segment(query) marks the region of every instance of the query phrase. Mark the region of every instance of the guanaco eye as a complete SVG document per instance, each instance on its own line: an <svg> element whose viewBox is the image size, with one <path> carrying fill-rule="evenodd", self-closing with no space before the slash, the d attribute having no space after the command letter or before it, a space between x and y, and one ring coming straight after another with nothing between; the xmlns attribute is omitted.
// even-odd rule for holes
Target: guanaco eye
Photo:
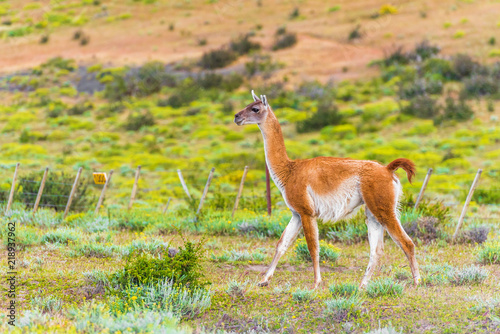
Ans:
<svg viewBox="0 0 500 334"><path fill-rule="evenodd" d="M253 106L252 111L256 113L259 112L259 108L255 107L254 108Z"/></svg>

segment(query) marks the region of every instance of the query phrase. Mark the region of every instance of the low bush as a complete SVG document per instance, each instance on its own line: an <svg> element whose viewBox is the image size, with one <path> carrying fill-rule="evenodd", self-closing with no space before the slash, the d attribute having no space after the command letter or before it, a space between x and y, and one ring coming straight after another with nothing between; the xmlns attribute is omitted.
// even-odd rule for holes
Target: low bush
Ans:
<svg viewBox="0 0 500 334"><path fill-rule="evenodd" d="M336 297L349 297L355 295L357 295L360 291L357 284L353 283L345 282L347 283L341 283L333 284L329 286L329 290L335 298Z"/></svg>
<svg viewBox="0 0 500 334"><path fill-rule="evenodd" d="M415 46L414 53L416 57L418 56L421 60L425 60L429 58L431 58L440 53L440 47L436 45L432 45L428 40L423 40Z"/></svg>
<svg viewBox="0 0 500 334"><path fill-rule="evenodd" d="M344 225L336 225L331 228L330 229L327 234L327 237L331 239L332 241L350 244L358 243L367 240L368 234L368 230L363 218L354 218L350 220Z"/></svg>
<svg viewBox="0 0 500 334"><path fill-rule="evenodd" d="M464 79L464 91L468 97L473 97L478 98L482 96L491 95L498 93L500 89L499 84L497 79L491 76L482 74L478 74L470 76Z"/></svg>
<svg viewBox="0 0 500 334"><path fill-rule="evenodd" d="M78 235L77 235L76 231L68 229L59 229L46 233L42 238L42 242L67 244L71 242L75 242L80 239Z"/></svg>
<svg viewBox="0 0 500 334"><path fill-rule="evenodd" d="M296 128L299 133L303 133L315 131L319 130L329 125L336 125L340 124L343 119L339 112L338 108L334 102L333 98L329 97L325 97L324 99L320 100L318 105L317 110L312 116L302 121L296 123Z"/></svg>
<svg viewBox="0 0 500 334"><path fill-rule="evenodd" d="M297 37L295 33L285 33L281 35L277 35L276 39L272 47L272 50L275 51L287 48L294 46L297 42Z"/></svg>
<svg viewBox="0 0 500 334"><path fill-rule="evenodd" d="M316 297L316 294L314 290L310 290L298 288L293 292L292 293L292 299L297 302L304 302L312 300Z"/></svg>
<svg viewBox="0 0 500 334"><path fill-rule="evenodd" d="M464 121L471 119L474 114L473 110L468 106L464 98L460 97L457 102L453 97L449 96L445 99L445 105L443 109L443 114L435 118L435 123L439 124L443 121L449 120Z"/></svg>
<svg viewBox="0 0 500 334"><path fill-rule="evenodd" d="M328 261L335 262L340 255L340 249L330 244L329 244L322 240L321 239L319 244L320 248L320 253L319 255L320 261ZM307 244L304 238L300 238L302 239L297 240L294 247L294 251L299 259L307 261L312 261Z"/></svg>
<svg viewBox="0 0 500 334"><path fill-rule="evenodd" d="M160 62L156 61L150 61L145 64L139 68L136 76L134 82L138 96L148 96L155 93L159 92L163 86L173 87L176 85L176 81L175 77L167 73L164 64Z"/></svg>
<svg viewBox="0 0 500 334"><path fill-rule="evenodd" d="M81 102L74 105L70 108L68 109L66 113L70 116L77 115L81 115L88 111L92 110L93 108L93 104L87 101L83 102Z"/></svg>
<svg viewBox="0 0 500 334"><path fill-rule="evenodd" d="M153 126L155 123L155 119L153 115L150 111L146 111L144 112L134 112L130 113L124 125L124 128L129 131L137 131L144 127Z"/></svg>
<svg viewBox="0 0 500 334"><path fill-rule="evenodd" d="M248 289L249 283L249 281L239 282L235 280L231 280L228 284L226 289L226 293L233 298L244 297Z"/></svg>
<svg viewBox="0 0 500 334"><path fill-rule="evenodd" d="M237 59L237 55L234 51L223 48L219 48L221 49L212 50L205 53L202 56L199 63L202 68L205 69L211 70L219 68L223 68L229 65Z"/></svg>
<svg viewBox="0 0 500 334"><path fill-rule="evenodd" d="M331 317L336 321L345 321L350 319L355 318L361 314L361 307L363 300L357 295L353 295L349 297L342 297L335 299L330 299L325 302L326 308L324 312L326 316Z"/></svg>
<svg viewBox="0 0 500 334"><path fill-rule="evenodd" d="M477 256L478 261L484 264L500 264L500 240L495 240L497 241L489 241L485 243L479 248Z"/></svg>
<svg viewBox="0 0 500 334"><path fill-rule="evenodd" d="M487 240L490 228L486 226L476 226L460 232L455 242L465 244L482 244Z"/></svg>
<svg viewBox="0 0 500 334"><path fill-rule="evenodd" d="M109 258L115 256L122 256L122 250L120 247L113 245L109 246L98 243L91 243L89 244L80 244L75 246L69 253L69 257L85 257L89 258L93 257L98 258Z"/></svg>
<svg viewBox="0 0 500 334"><path fill-rule="evenodd" d="M110 278L111 285L116 289L123 289L131 285L135 285L154 284L167 279L175 285L181 285L188 286L192 288L202 288L208 284L204 277L201 264L204 260L203 245L204 241L192 242L184 239L184 245L180 247L178 252L175 256L170 257L167 248L157 256L153 256L143 252L133 252L126 257L124 269L112 275Z"/></svg>
<svg viewBox="0 0 500 334"><path fill-rule="evenodd" d="M403 107L402 112L405 114L414 116L420 118L429 119L433 119L440 115L440 108L438 104L436 99L426 94L427 95L419 95L409 100L410 104L405 107Z"/></svg>
<svg viewBox="0 0 500 334"><path fill-rule="evenodd" d="M348 40L351 41L358 39L361 39L363 36L363 34L361 30L361 26L358 24L349 32L348 36Z"/></svg>
<svg viewBox="0 0 500 334"><path fill-rule="evenodd" d="M367 295L373 298L381 296L398 296L403 295L404 285L398 282L396 282L389 278L385 278L383 279L379 279L370 281L366 287L366 291Z"/></svg>
<svg viewBox="0 0 500 334"><path fill-rule="evenodd" d="M440 235L436 225L439 225L439 220L434 217L421 217L416 221L405 224L404 229L409 236L413 238L416 238L421 241L425 243L429 243L437 239Z"/></svg>
<svg viewBox="0 0 500 334"><path fill-rule="evenodd" d="M196 317L207 309L211 304L212 293L200 287L178 285L168 279L162 279L154 283L148 283L137 285L130 285L113 293L115 300L111 307L112 312L116 314L125 313L130 310L152 310L156 311L163 310L168 310L178 317L185 319L191 319Z"/></svg>
<svg viewBox="0 0 500 334"><path fill-rule="evenodd" d="M456 285L477 285L483 283L489 275L489 271L485 269L472 265L466 266L461 269L455 268L448 273L448 279L451 284Z"/></svg>
<svg viewBox="0 0 500 334"><path fill-rule="evenodd" d="M130 333L131 327L138 333L172 333L187 334L187 331L183 331L177 328L179 320L172 311L160 309L151 310L138 308L134 309L127 309L122 312L116 312L106 304L102 303L85 303L81 308L74 308L69 310L69 315L76 323L76 330L87 333L101 333L109 331L111 333Z"/></svg>
<svg viewBox="0 0 500 334"><path fill-rule="evenodd" d="M36 296L31 299L30 303L32 308L40 311L43 313L48 313L53 315L58 312L62 310L63 302L60 298L53 296Z"/></svg>
<svg viewBox="0 0 500 334"><path fill-rule="evenodd" d="M480 65L472 59L472 57L466 54L458 54L453 58L452 63L453 69L458 80L462 79L470 76L477 71Z"/></svg>
<svg viewBox="0 0 500 334"><path fill-rule="evenodd" d="M231 41L229 47L232 51L238 53L236 54L243 55L249 53L249 52L259 50L261 47L260 43L254 42L250 40L251 35L249 34L244 34L246 35L242 35L235 39Z"/></svg>

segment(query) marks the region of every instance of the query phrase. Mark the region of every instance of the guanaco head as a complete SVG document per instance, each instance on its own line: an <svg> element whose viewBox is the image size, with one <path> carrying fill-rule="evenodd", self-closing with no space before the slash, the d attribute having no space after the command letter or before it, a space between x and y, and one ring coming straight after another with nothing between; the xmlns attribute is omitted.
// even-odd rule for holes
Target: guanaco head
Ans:
<svg viewBox="0 0 500 334"><path fill-rule="evenodd" d="M260 98L252 91L252 95L254 102L248 105L242 110L235 115L234 121L237 125L254 124L259 124L263 122L266 118L269 109L267 108L269 107L266 96L262 94Z"/></svg>

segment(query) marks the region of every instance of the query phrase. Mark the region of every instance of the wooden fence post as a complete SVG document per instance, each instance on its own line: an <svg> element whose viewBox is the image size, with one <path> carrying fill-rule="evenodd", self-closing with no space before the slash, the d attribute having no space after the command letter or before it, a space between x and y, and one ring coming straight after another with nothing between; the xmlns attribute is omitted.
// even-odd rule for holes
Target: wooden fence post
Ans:
<svg viewBox="0 0 500 334"><path fill-rule="evenodd" d="M70 193L68 200L63 217L63 221L65 219L69 211L74 194L76 191L76 190L80 176L82 171L82 167L81 166L78 170L75 180Z"/></svg>
<svg viewBox="0 0 500 334"><path fill-rule="evenodd" d="M266 191L267 207L267 211L269 216L271 216L272 212L271 203L271 198L270 181L270 177L269 170L267 164L266 165Z"/></svg>
<svg viewBox="0 0 500 334"><path fill-rule="evenodd" d="M128 210L130 210L135 200L136 192L137 192L139 176L140 176L141 167L140 164L137 168L135 176L135 179L131 195L130 202L129 200Z"/></svg>
<svg viewBox="0 0 500 334"><path fill-rule="evenodd" d="M187 187L182 175L182 173L180 169L177 169L177 172L182 186L189 199L192 200L192 198Z"/></svg>
<svg viewBox="0 0 500 334"><path fill-rule="evenodd" d="M457 225L455 232L452 239L454 242L458 235L459 229L460 229L466 214L469 204L471 200L476 187L482 172L482 169L479 169L472 184L467 197L463 208L459 219Z"/></svg>
<svg viewBox="0 0 500 334"><path fill-rule="evenodd" d="M170 197L169 197L165 207L163 210L163 214L165 214L168 209L171 199Z"/></svg>
<svg viewBox="0 0 500 334"><path fill-rule="evenodd" d="M208 189L210 185L215 169L214 167L213 167L210 172L201 198L200 201L196 214L197 215L198 215L201 209L206 196L208 192Z"/></svg>
<svg viewBox="0 0 500 334"><path fill-rule="evenodd" d="M49 167L46 167L43 176L39 189L36 200L34 206L33 210L33 214L37 211L43 192L46 181L46 180L48 173Z"/></svg>
<svg viewBox="0 0 500 334"><path fill-rule="evenodd" d="M232 213L231 217L233 218L236 210L237 210L239 202L242 192L245 180L248 170L248 166L245 166L239 189L235 202Z"/></svg>
<svg viewBox="0 0 500 334"><path fill-rule="evenodd" d="M432 174L433 170L434 169L430 168L429 169L424 180L423 184L421 188L418 196L415 202L414 209L417 209L418 206L423 197L425 191L427 187L429 181Z"/></svg>
<svg viewBox="0 0 500 334"><path fill-rule="evenodd" d="M18 171L20 163L17 163L16 165L14 174L12 182L11 188L5 213L7 213L10 209L11 203L12 205L15 190L15 186L17 178Z"/></svg>
<svg viewBox="0 0 500 334"><path fill-rule="evenodd" d="M108 178L106 180L105 184L104 184L97 204L95 209L95 213L93 214L97 215L99 211L101 206L104 199L105 193L109 183L110 183L114 170L110 170Z"/></svg>

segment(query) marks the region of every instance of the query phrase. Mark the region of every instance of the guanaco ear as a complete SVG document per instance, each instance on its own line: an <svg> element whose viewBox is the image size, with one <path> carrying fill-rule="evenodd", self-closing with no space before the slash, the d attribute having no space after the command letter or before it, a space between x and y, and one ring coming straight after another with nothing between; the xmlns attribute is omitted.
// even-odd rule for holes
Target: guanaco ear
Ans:
<svg viewBox="0 0 500 334"><path fill-rule="evenodd" d="M252 96L255 102L259 101L259 99L257 95L255 95L254 90L251 91L252 95Z"/></svg>
<svg viewBox="0 0 500 334"><path fill-rule="evenodd" d="M266 106L267 108L268 104L266 95L261 95L261 101L263 102L264 106Z"/></svg>

